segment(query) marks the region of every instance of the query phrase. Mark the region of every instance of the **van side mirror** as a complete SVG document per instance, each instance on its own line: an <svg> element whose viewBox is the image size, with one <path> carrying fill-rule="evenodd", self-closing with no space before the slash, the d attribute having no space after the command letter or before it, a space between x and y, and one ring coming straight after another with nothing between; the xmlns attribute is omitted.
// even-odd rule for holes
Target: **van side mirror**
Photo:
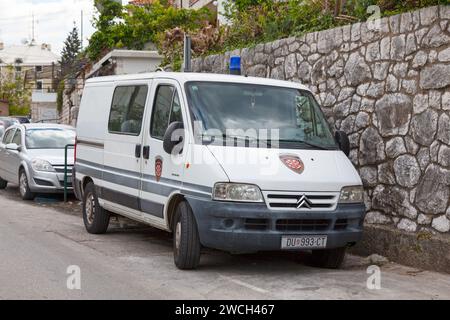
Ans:
<svg viewBox="0 0 450 320"><path fill-rule="evenodd" d="M350 144L348 136L345 132L341 131L336 131L335 134L335 139L340 148L344 153L347 156L349 156L350 152Z"/></svg>
<svg viewBox="0 0 450 320"><path fill-rule="evenodd" d="M164 135L163 142L163 147L165 152L169 154L172 154L173 150L178 146L178 148L177 152L180 153L182 152L184 141L184 126L183 122L172 122L168 127Z"/></svg>

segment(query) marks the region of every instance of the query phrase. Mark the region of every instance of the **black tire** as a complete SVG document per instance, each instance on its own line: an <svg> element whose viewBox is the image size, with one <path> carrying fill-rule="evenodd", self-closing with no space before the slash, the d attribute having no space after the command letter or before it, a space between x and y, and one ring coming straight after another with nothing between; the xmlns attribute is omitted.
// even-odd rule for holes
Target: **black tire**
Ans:
<svg viewBox="0 0 450 320"><path fill-rule="evenodd" d="M174 260L176 267L183 270L195 269L199 265L201 250L201 246L196 221L191 208L190 207L187 202L183 201L178 204L175 214L173 229L173 238Z"/></svg>
<svg viewBox="0 0 450 320"><path fill-rule="evenodd" d="M83 201L83 219L85 227L88 233L95 234L102 234L106 233L109 225L110 217L110 213L99 205L98 198L95 189L94 183L90 182L86 185L84 192Z"/></svg>
<svg viewBox="0 0 450 320"><path fill-rule="evenodd" d="M346 247L341 248L330 249L318 250L312 250L312 264L316 267L332 269L338 269L342 266L345 256L346 251Z"/></svg>
<svg viewBox="0 0 450 320"><path fill-rule="evenodd" d="M6 188L8 183L5 179L4 181L0 176L0 190L2 190Z"/></svg>
<svg viewBox="0 0 450 320"><path fill-rule="evenodd" d="M23 200L32 200L35 198L35 194L32 192L31 191L29 187L28 178L24 169L21 169L19 172L19 192Z"/></svg>

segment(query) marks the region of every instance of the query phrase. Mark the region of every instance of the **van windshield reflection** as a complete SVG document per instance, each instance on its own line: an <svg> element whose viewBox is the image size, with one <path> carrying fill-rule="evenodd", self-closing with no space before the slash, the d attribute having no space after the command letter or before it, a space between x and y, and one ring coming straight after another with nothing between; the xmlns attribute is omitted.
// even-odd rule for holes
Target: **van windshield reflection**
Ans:
<svg viewBox="0 0 450 320"><path fill-rule="evenodd" d="M200 143L213 144L221 144L229 146L246 146L315 149L338 149L329 127L318 104L310 92L293 88L235 83L213 82L187 82L186 87L189 107L193 116L195 134Z"/></svg>

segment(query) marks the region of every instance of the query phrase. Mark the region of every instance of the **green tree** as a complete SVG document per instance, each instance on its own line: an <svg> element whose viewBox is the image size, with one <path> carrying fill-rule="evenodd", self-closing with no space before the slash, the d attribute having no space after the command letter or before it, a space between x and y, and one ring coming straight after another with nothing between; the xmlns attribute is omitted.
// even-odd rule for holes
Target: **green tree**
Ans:
<svg viewBox="0 0 450 320"><path fill-rule="evenodd" d="M76 62L81 50L81 41L79 37L77 28L75 26L65 40L63 49L61 53L61 58L60 62L61 68L61 72L63 77L66 75L71 73L75 71L77 65Z"/></svg>
<svg viewBox="0 0 450 320"><path fill-rule="evenodd" d="M138 50L143 50L150 43L154 43L160 50L160 45L159 40L164 32L173 28L178 27L188 31L200 29L207 22L212 21L212 13L206 8L197 10L179 9L169 5L167 1L155 1L144 6L137 6L131 5L123 6L111 0L96 0L95 4L100 4L100 14L93 21L93 25L97 31L91 36L87 50L88 57L92 60L96 60L109 50L116 48L122 48Z"/></svg>
<svg viewBox="0 0 450 320"><path fill-rule="evenodd" d="M14 67L10 65L6 67L6 71L3 71L0 78L0 99L7 101L9 105L9 113L12 115L29 115L30 111L30 92L25 88L24 84L24 80L21 76L20 73L16 73Z"/></svg>

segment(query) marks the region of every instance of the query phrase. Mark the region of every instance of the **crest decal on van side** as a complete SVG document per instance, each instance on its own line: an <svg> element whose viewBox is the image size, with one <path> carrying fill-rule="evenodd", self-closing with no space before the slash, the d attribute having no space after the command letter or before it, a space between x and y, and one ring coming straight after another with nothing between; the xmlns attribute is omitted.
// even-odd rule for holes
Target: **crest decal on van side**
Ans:
<svg viewBox="0 0 450 320"><path fill-rule="evenodd" d="M303 173L303 172L305 168L304 164L302 161L298 156L289 154L283 154L279 156L280 160L290 169L295 172L299 174Z"/></svg>
<svg viewBox="0 0 450 320"><path fill-rule="evenodd" d="M156 181L159 182L161 178L162 174L163 166L163 162L162 158L158 157L155 160L155 173Z"/></svg>

